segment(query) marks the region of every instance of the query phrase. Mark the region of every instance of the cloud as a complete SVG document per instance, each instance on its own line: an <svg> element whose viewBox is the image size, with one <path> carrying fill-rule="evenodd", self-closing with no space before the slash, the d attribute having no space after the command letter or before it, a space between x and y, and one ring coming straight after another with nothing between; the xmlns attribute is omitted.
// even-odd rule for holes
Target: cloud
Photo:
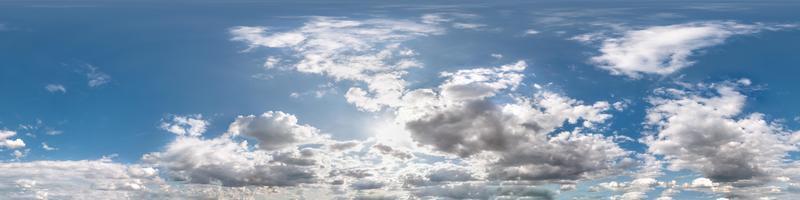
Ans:
<svg viewBox="0 0 800 200"><path fill-rule="evenodd" d="M298 120L294 115L278 111L269 111L258 116L252 115L244 116L240 116L229 126L228 133L237 136L242 136L254 138L258 141L258 148L266 150L274 150L300 143L301 142L313 142L321 138L318 129L308 125L297 124Z"/></svg>
<svg viewBox="0 0 800 200"><path fill-rule="evenodd" d="M89 72L85 73L88 80L88 86L93 87L98 87L106 84L110 82L111 80L111 76L107 74L100 71L99 72L99 68L89 64L86 64L85 66Z"/></svg>
<svg viewBox="0 0 800 200"><path fill-rule="evenodd" d="M515 103L503 104L496 104L488 99L501 91L514 89L523 78L521 73L527 65L521 61L514 64L490 68L479 68L467 70L460 70L454 73L443 72L442 76L448 78L439 86L439 90L425 89L413 90L403 97L405 104L398 108L397 120L409 130L413 139L421 145L445 153L486 164L485 168L491 179L508 180L572 180L614 169L617 161L628 153L618 147L616 143L600 134L584 134L580 128L572 131L554 132L565 124L577 124L591 130L596 123L601 123L608 119L611 115L603 113L611 108L607 102L600 102L590 105L549 92L539 92L531 98L517 97Z"/></svg>
<svg viewBox="0 0 800 200"><path fill-rule="evenodd" d="M413 159L414 155L408 152L396 149L388 145L378 143L378 144L373 145L372 148L378 151L378 153L388 155L404 160Z"/></svg>
<svg viewBox="0 0 800 200"><path fill-rule="evenodd" d="M523 32L523 36L530 36L535 35L540 33L539 31L532 29L528 29Z"/></svg>
<svg viewBox="0 0 800 200"><path fill-rule="evenodd" d="M424 198L449 199L529 199L548 200L555 199L555 193L549 190L540 188L535 186L525 185L495 185L483 183L457 183L455 184L441 185L425 187L415 190L413 195Z"/></svg>
<svg viewBox="0 0 800 200"><path fill-rule="evenodd" d="M57 92L66 93L66 89L63 85L57 84L49 84L45 86L45 89L49 92L53 93Z"/></svg>
<svg viewBox="0 0 800 200"><path fill-rule="evenodd" d="M277 67L277 66L281 61L280 59L273 56L268 56L266 60L263 65L264 68L271 69Z"/></svg>
<svg viewBox="0 0 800 200"><path fill-rule="evenodd" d="M784 158L788 152L797 151L797 147L789 141L790 131L785 130L776 122L768 122L761 113L742 113L747 97L738 90L745 85L740 81L709 84L688 85L683 89L660 88L656 90L649 101L654 106L648 109L645 124L653 128L654 134L647 136L643 139L648 146L648 152L663 156L670 169L674 170L687 169L699 172L705 177L715 182L743 182L763 180L766 178L773 177L785 167Z"/></svg>
<svg viewBox="0 0 800 200"><path fill-rule="evenodd" d="M419 37L442 34L445 30L434 25L405 20L374 19L366 20L352 20L340 18L320 17L314 17L299 28L283 32L271 32L265 27L234 27L229 31L233 35L232 40L246 43L251 49L260 47L279 48L287 48L296 54L290 57L273 57L302 73L321 74L339 80L349 80L361 82L367 84L367 89L355 87L349 89L346 96L348 101L367 111L377 111L386 106L396 106L406 83L399 77L406 73L406 69L420 66L418 62L413 58L414 52L401 46L400 43Z"/></svg>
<svg viewBox="0 0 800 200"><path fill-rule="evenodd" d="M209 123L208 121L204 120L200 114L193 115L185 115L187 116L173 115L166 119L162 119L162 122L159 127L163 130L173 133L180 136L191 136L195 137L200 136L205 132Z"/></svg>
<svg viewBox="0 0 800 200"><path fill-rule="evenodd" d="M440 85L442 96L450 101L457 101L475 99L482 99L490 96L494 96L496 92L505 89L516 89L524 77L521 73L528 65L523 61L519 61L515 63L494 68L480 68L464 70L459 70L453 73L447 72L442 72L440 76L448 79Z"/></svg>
<svg viewBox="0 0 800 200"><path fill-rule="evenodd" d="M329 82L325 84L320 84L313 90L308 91L300 93L301 92L294 92L290 93L290 97L295 98L300 98L304 96L312 96L315 98L322 98L330 94L337 94L339 93L336 87L333 82Z"/></svg>
<svg viewBox="0 0 800 200"><path fill-rule="evenodd" d="M143 161L165 169L168 175L174 180L202 184L218 184L231 187L254 185L261 186L295 186L302 183L311 183L316 181L317 176L310 167L283 162L273 162L273 152L249 150L246 142L236 142L224 136L218 138L206 139L194 137L180 137L168 145L164 151L147 154L143 157Z"/></svg>
<svg viewBox="0 0 800 200"><path fill-rule="evenodd" d="M460 21L478 18L480 16L473 14L462 13L450 12L442 12L438 13L433 13L425 14L420 17L422 23L427 24L435 24L435 25L453 22L456 21Z"/></svg>
<svg viewBox="0 0 800 200"><path fill-rule="evenodd" d="M446 155L471 160L475 167L491 174L491 179L512 180L578 179L615 170L618 161L628 153L602 134L583 134L584 129L591 130L611 116L605 112L612 106L606 102L598 102L590 105L549 92L541 92L532 98L518 97L514 104L497 104L490 100L501 92L514 91L524 78L523 72L527 67L527 62L521 61L496 67L476 68L440 73L445 82L435 88L424 88L409 90L403 77L407 73L406 68L421 66L411 57L414 51L402 47L401 43L418 37L441 34L445 31L436 26L447 20L427 15L426 22L420 23L410 21L378 19L368 20L352 20L320 17L311 19L300 28L284 32L268 33L265 27L234 27L231 31L234 40L246 42L251 47L289 48L294 53L286 59L294 59L294 68L300 72L326 75L336 80L350 80L366 84L366 88L352 87L344 94L347 101L363 111L374 112L388 108L395 111L395 121L409 131L413 141L424 147ZM395 148L378 144L372 148L381 155L403 158L410 158L394 152ZM565 123L576 124L583 128L557 133L553 133ZM290 137L270 137L274 141L295 140ZM280 134L291 137L303 134ZM284 128L262 130L289 130Z"/></svg>
<svg viewBox="0 0 800 200"><path fill-rule="evenodd" d="M483 28L487 26L488 25L483 24L469 23L453 23L452 27L459 29L466 29L475 30Z"/></svg>
<svg viewBox="0 0 800 200"><path fill-rule="evenodd" d="M267 186L273 187L283 195L287 195L293 191L303 191L299 197L316 194L326 197L335 197L361 199L368 198L397 198L402 196L450 198L467 197L481 198L491 196L510 197L542 197L550 200L554 194L550 191L532 186L522 186L492 185L482 180L483 176L477 174L484 170L472 166L443 163L428 164L411 162L415 157L405 149L380 143L366 144L371 141L334 141L322 136L315 140L279 140L282 144L270 143L274 148L264 148L260 145L256 148L245 140L254 136L241 137L250 129L261 131L260 134L273 134L282 135L270 138L296 138L310 135L319 135L317 129L307 125L299 125L294 115L278 111L270 111L258 116L240 116L231 125L232 129L227 133L214 138L207 139L199 137L179 136L162 151L146 154L142 159L144 164L160 170L169 180L179 183L173 190L156 192L161 195L177 195L185 197L187 193L212 185L222 185L221 191L231 191L240 187L245 188ZM478 193L469 193L467 189L474 189L488 185ZM249 123L260 123L268 125L253 126ZM246 126L236 134L232 130L241 129ZM300 198L291 195L285 198ZM295 135L291 137L283 137L288 134ZM175 190L184 190L177 194ZM361 147L369 147L366 151ZM320 145L308 145L314 143Z"/></svg>
<svg viewBox="0 0 800 200"><path fill-rule="evenodd" d="M6 198L15 199L87 199L101 197L114 199L127 198L149 198L146 194L161 189L160 186L169 187L159 178L157 169L135 165L126 165L114 163L106 159L99 160L63 161L45 161L23 162L0 163L0 170L5 173L0 174L0 191Z"/></svg>
<svg viewBox="0 0 800 200"><path fill-rule="evenodd" d="M17 134L15 131L5 130L0 130L0 148L17 149L25 147L25 144L23 140L18 138L16 139L9 139Z"/></svg>
<svg viewBox="0 0 800 200"><path fill-rule="evenodd" d="M49 151L59 150L57 149L59 148L52 147L47 144L43 142L40 144L42 145L42 149Z"/></svg>
<svg viewBox="0 0 800 200"><path fill-rule="evenodd" d="M697 54L699 50L724 43L730 36L752 34L764 30L777 28L760 24L744 24L726 21L708 21L662 26L656 26L635 30L628 30L618 37L605 37L599 50L601 54L591 58L591 62L615 75L623 75L633 78L640 78L646 74L668 75L696 63L690 58ZM586 35L587 37L576 38L580 40L592 40L588 37L601 37L603 35Z"/></svg>
<svg viewBox="0 0 800 200"><path fill-rule="evenodd" d="M660 181L656 180L665 174L662 171L663 161L659 160L656 156L649 154L637 154L639 163L635 166L638 166L638 170L632 172L632 179L627 182L618 182L614 181L601 183L595 186L591 186L592 190L604 189L620 193L609 197L612 199L629 200L648 199L648 193L657 187L668 188L668 190L677 183Z"/></svg>

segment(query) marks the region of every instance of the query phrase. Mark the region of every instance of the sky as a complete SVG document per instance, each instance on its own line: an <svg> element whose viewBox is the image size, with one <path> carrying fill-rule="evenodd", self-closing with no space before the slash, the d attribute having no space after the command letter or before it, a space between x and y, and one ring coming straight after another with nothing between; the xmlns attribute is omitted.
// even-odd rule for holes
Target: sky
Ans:
<svg viewBox="0 0 800 200"><path fill-rule="evenodd" d="M404 1L342 1L2 1L0 5L0 196L9 199L338 199L800 199L800 92L799 86L800 2L792 1L569 1Z"/></svg>

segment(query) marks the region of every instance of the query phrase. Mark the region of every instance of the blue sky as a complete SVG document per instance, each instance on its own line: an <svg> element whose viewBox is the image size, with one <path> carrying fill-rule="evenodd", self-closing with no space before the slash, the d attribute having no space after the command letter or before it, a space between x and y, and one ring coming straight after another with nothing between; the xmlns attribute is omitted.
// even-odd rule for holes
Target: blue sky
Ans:
<svg viewBox="0 0 800 200"><path fill-rule="evenodd" d="M800 194L798 151L800 116L796 47L800 45L800 3L789 1L736 2L684 2L616 1L600 4L581 1L412 2L233 1L175 2L13 1L0 4L0 167L7 175L0 175L0 193L14 199L83 198L67 191L90 191L82 195L142 199L222 198L244 194L256 199L315 198L420 198L487 199L524 196L547 199L582 199L598 197L616 199L792 198ZM46 180L51 174L62 174L63 179Z"/></svg>

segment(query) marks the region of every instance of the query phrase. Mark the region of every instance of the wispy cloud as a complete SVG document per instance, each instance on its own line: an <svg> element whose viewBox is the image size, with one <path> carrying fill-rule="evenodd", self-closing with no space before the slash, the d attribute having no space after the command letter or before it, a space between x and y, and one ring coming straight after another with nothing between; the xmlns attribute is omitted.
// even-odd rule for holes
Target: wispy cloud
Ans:
<svg viewBox="0 0 800 200"><path fill-rule="evenodd" d="M43 142L40 144L42 145L42 149L49 151L54 151L59 149L51 146L50 146L47 144Z"/></svg>
<svg viewBox="0 0 800 200"><path fill-rule="evenodd" d="M45 88L48 92L55 93L57 92L66 93L66 89L63 85L59 84L49 84L45 86Z"/></svg>
<svg viewBox="0 0 800 200"><path fill-rule="evenodd" d="M84 65L88 71L85 74L88 80L88 86L93 87L98 87L106 84L110 82L111 80L111 76L103 72L99 71L99 68L89 64Z"/></svg>

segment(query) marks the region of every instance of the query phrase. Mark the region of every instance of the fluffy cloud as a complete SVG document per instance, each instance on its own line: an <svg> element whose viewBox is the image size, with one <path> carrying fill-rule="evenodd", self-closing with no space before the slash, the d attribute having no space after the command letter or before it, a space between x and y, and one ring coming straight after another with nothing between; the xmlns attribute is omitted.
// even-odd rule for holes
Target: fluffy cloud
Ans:
<svg viewBox="0 0 800 200"><path fill-rule="evenodd" d="M702 49L721 44L728 38L735 35L752 34L762 30L776 28L758 24L743 24L725 21L709 21L663 26L657 26L625 32L622 36L614 38L605 38L600 49L601 55L591 58L591 62L616 75L623 75L633 78L639 78L644 74L652 74L665 75L673 73L694 63L690 58Z"/></svg>
<svg viewBox="0 0 800 200"><path fill-rule="evenodd" d="M302 163L295 163L289 162L293 157L286 157L280 158L277 152L253 151L249 149L246 142L237 142L224 136L213 139L205 139L194 137L180 137L168 145L166 149L162 152L151 153L144 156L143 161L164 168L170 177L177 181L185 181L189 183L210 184L219 184L225 186L246 186L250 185L267 186L293 186L303 183L310 183L315 182L317 177L312 168Z"/></svg>
<svg viewBox="0 0 800 200"><path fill-rule="evenodd" d="M613 169L621 157L628 155L618 145L601 134L586 134L584 129L593 130L595 124L602 123L611 116L605 112L610 108L610 103L602 102L586 105L582 102L549 92L542 92L531 98L519 97L511 104L497 104L492 99L502 92L515 90L522 82L527 63L523 61L497 67L477 68L440 73L446 80L436 88L407 89L404 77L407 68L421 66L413 59L414 51L402 47L401 43L416 37L441 34L444 30L436 26L449 20L437 15L423 16L423 23L397 20L351 20L331 18L313 18L301 27L291 31L268 33L268 29L263 27L236 27L232 29L233 40L245 42L252 47L288 48L294 52L293 57L280 60L293 60L295 69L300 72L326 75L337 80L351 80L366 84L366 88L352 86L345 95L346 99L360 110L374 112L388 107L395 111L396 121L410 131L412 139L420 145L448 155L474 160L475 166L491 172L491 178L503 180L522 179L538 180L547 179L576 179ZM381 144L375 144L372 149L379 154L402 158L411 158ZM575 124L583 128L557 133L552 133L566 123ZM282 141L281 137L268 136L275 141Z"/></svg>
<svg viewBox="0 0 800 200"><path fill-rule="evenodd" d="M348 191L376 190L389 185L396 185L392 178L399 167L391 163L412 159L413 155L401 149L381 144L373 144L370 151L363 151L363 147L367 145L360 141L334 141L319 133L319 130L311 126L298 124L298 120L294 115L278 111L271 111L258 115L238 116L226 133L214 138L193 137L186 135L180 135L162 151L147 154L142 158L143 162L163 170L165 175L172 181L180 182L184 184L219 185L229 188L244 187L261 187L265 186L281 188L280 190L305 190L314 187L319 187L320 191L331 191L340 189L347 191L344 196L355 197L363 194L357 192L353 193ZM249 144L250 139L254 139L257 144ZM377 178L377 174L385 174L384 178ZM347 185L347 189L337 188L341 185Z"/></svg>
<svg viewBox="0 0 800 200"><path fill-rule="evenodd" d="M448 79L439 86L441 90L441 95L449 101L457 101L477 99L482 99L490 96L494 96L498 91L505 89L515 90L525 76L521 73L528 65L523 61L519 61L513 64L505 65L495 68L480 68L463 70L459 70L455 72L445 72L441 73L441 77Z"/></svg>
<svg viewBox="0 0 800 200"><path fill-rule="evenodd" d="M655 133L643 139L649 147L648 151L657 155L663 155L671 170L688 169L700 172L707 178L715 182L737 182L758 180L774 176L785 164L783 160L788 152L797 151L797 147L789 139L792 133L782 128L778 123L766 121L761 113L742 113L747 97L738 90L744 82L740 81L736 83L728 82L709 84L688 85L686 89L658 89L650 100L653 107L648 110L645 124L654 128Z"/></svg>
<svg viewBox="0 0 800 200"><path fill-rule="evenodd" d="M412 138L421 145L479 163L484 163L490 179L509 180L518 180L579 179L591 174L614 169L619 159L628 154L612 140L600 134L586 134L579 128L572 131L552 133L565 124L577 124L591 130L596 123L602 123L611 116L605 112L611 107L607 102L598 102L591 105L550 92L539 92L531 98L517 97L513 104L496 104L491 100L499 91L514 90L523 78L522 72L526 67L525 63L520 61L515 64L501 66L494 68L480 68L458 71L454 73L445 72L441 74L447 78L438 90L426 89L417 89L404 96L404 104L398 110L398 119L411 133Z"/></svg>
<svg viewBox="0 0 800 200"><path fill-rule="evenodd" d="M611 199L630 200L646 199L650 196L646 195L656 187L663 187L668 188L677 184L674 183L661 182L656 179L663 175L662 170L663 162L652 155L648 154L638 154L640 164L638 164L639 169L633 172L632 180L625 182L618 182L614 181L601 183L596 186L592 186L593 190L599 190L600 188L617 192L620 194L611 196ZM667 198L668 197L668 193L661 196Z"/></svg>
<svg viewBox="0 0 800 200"><path fill-rule="evenodd" d="M0 148L16 149L25 147L25 144L23 140L18 138L14 139L9 139L17 134L15 131L4 130L0 130Z"/></svg>
<svg viewBox="0 0 800 200"><path fill-rule="evenodd" d="M239 116L229 127L228 134L237 135L254 138L258 141L258 148L266 150L273 150L297 144L301 142L313 142L320 137L319 130L311 126L298 124L298 120L294 115L285 113L280 111L270 111L258 116L253 115L243 116Z"/></svg>
<svg viewBox="0 0 800 200"><path fill-rule="evenodd" d="M160 128L164 130L181 136L185 135L190 136L199 136L203 134L206 130L209 123L205 120L203 120L202 115L196 114L198 115L193 115L181 116L177 115L171 116L167 119L162 120Z"/></svg>

